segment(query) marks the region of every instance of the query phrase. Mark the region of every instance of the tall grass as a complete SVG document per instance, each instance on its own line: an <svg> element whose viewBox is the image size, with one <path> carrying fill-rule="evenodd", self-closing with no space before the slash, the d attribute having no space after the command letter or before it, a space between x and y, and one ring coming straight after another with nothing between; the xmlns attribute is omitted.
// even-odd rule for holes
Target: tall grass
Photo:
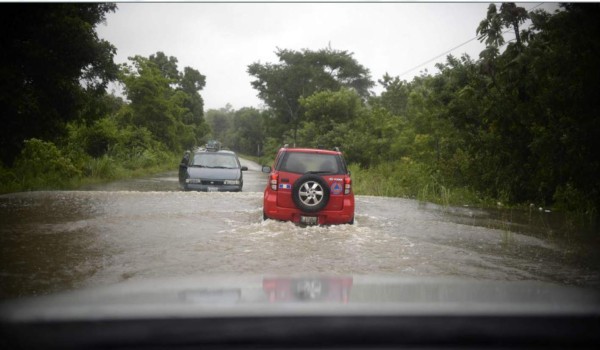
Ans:
<svg viewBox="0 0 600 350"><path fill-rule="evenodd" d="M108 156L104 155L98 158L92 158L86 163L85 167L86 171L86 175L91 178L102 179L108 180L117 178L122 175L124 171L123 167L119 164L112 158Z"/></svg>
<svg viewBox="0 0 600 350"><path fill-rule="evenodd" d="M158 150L147 149L142 151L135 157L127 157L105 154L97 158L85 156L72 159L64 154L52 143L33 139L27 141L24 150L16 161L14 166L10 168L0 166L0 193L6 193L37 190L75 189L84 184L107 182L112 180L138 177L170 170L176 170L180 159L181 155Z"/></svg>
<svg viewBox="0 0 600 350"><path fill-rule="evenodd" d="M397 161L381 164L368 169L362 168L356 164L349 166L352 173L354 192L359 195L367 195L410 198L439 204L447 206L452 205L478 205L485 206L492 205L493 200L483 198L477 193L466 187L453 187L444 183L433 174L429 168L423 164L406 158Z"/></svg>

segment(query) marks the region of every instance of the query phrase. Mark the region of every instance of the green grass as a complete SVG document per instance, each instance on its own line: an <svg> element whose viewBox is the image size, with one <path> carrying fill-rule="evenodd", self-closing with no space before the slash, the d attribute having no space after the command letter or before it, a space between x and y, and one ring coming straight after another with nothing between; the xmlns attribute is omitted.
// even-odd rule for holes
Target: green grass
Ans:
<svg viewBox="0 0 600 350"><path fill-rule="evenodd" d="M58 178L51 174L40 172L36 177L28 176L24 176L14 169L10 169L4 168L0 169L0 194L26 191L49 190L71 190L79 188L85 185L104 183L117 180L137 178L172 170L177 170L180 159L180 154L172 154L166 159L133 163L129 162L125 164L109 157L105 156L98 158L92 158L85 163L81 172L82 175L69 178Z"/></svg>
<svg viewBox="0 0 600 350"><path fill-rule="evenodd" d="M352 173L354 192L358 195L367 195L393 197L400 197L435 203L446 206L455 205L466 205L486 207L495 206L496 202L491 199L483 198L476 192L466 187L454 187L443 184L433 176L425 166L416 162L406 159L395 162L381 164L367 170L356 165L349 166Z"/></svg>

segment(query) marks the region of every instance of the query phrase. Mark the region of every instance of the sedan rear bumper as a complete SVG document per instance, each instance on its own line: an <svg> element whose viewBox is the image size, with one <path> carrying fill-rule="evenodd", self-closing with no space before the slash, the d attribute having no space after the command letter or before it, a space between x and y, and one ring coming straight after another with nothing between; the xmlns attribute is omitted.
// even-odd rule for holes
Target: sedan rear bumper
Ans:
<svg viewBox="0 0 600 350"><path fill-rule="evenodd" d="M242 185L214 185L194 184L185 184L185 191L191 191L214 192L237 192L242 191Z"/></svg>

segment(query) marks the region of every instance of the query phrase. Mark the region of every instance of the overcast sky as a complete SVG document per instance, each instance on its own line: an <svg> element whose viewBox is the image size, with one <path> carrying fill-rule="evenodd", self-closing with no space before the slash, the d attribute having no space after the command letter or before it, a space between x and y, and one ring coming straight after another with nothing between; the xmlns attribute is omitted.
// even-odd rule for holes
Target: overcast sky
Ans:
<svg viewBox="0 0 600 350"><path fill-rule="evenodd" d="M489 3L370 3L119 3L117 12L108 14L106 25L100 24L97 29L100 37L112 43L117 49L116 63L127 62L127 57L137 55L148 56L159 51L178 59L180 72L188 65L206 76L206 86L200 93L205 101L205 110L223 108L228 102L235 109L262 106L250 84L251 78L245 70L252 62L277 63L276 48L299 50L304 49L316 50L330 46L334 49L352 52L355 59L370 70L372 79L376 81L386 73L408 80L425 69L435 73L434 63L445 61L444 56L424 66L418 66L475 37L478 24L485 17ZM467 53L476 59L483 46L477 39L451 52L456 56ZM518 3L528 9L541 3ZM381 90L378 84L374 90L378 94Z"/></svg>

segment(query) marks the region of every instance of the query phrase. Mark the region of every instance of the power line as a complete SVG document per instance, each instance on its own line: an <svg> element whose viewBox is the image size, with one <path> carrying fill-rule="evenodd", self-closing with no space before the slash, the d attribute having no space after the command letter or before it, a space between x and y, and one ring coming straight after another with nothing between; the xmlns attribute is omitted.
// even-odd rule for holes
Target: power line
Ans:
<svg viewBox="0 0 600 350"><path fill-rule="evenodd" d="M412 68L399 75L399 77L400 77L420 67L428 64L431 62L436 60L441 57L446 55L459 48L463 46L476 39L478 38L476 37L475 37L445 52L438 55L431 59Z"/></svg>
<svg viewBox="0 0 600 350"><path fill-rule="evenodd" d="M475 36L475 37L468 40L463 43L432 58L400 74L398 77L401 77L413 71L434 61L441 57L446 55L478 38L478 36ZM545 3L542 2L531 8L527 10L529 12ZM510 29L509 29L503 32L501 33L505 34L511 31Z"/></svg>

